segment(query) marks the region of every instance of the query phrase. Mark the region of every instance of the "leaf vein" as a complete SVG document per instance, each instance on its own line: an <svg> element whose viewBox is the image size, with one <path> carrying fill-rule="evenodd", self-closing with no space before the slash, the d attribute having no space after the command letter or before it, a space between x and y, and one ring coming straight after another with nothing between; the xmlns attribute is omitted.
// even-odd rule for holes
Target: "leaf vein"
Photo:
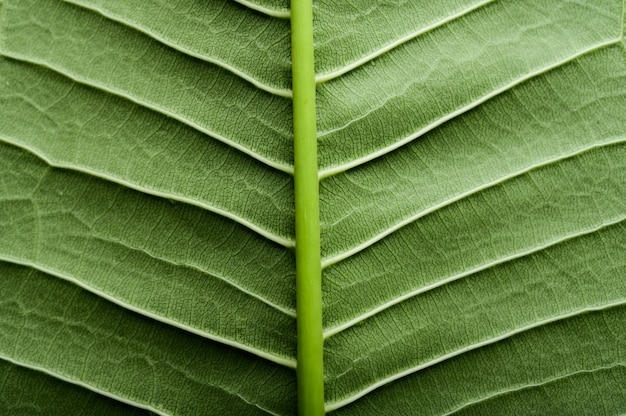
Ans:
<svg viewBox="0 0 626 416"><path fill-rule="evenodd" d="M626 299L621 299L610 303L578 309L567 313L542 320L517 328L505 333L459 349L421 364L391 375L370 385L363 389L344 399L326 405L326 411L330 412L353 402L361 398L371 392L385 385L424 369L456 357L462 354L485 347L527 331L547 325L555 322L562 321L578 316L585 313L598 312L612 308L626 305Z"/></svg>
<svg viewBox="0 0 626 416"><path fill-rule="evenodd" d="M470 196L485 190L499 185L505 182L521 176L530 172L559 162L563 160L572 158L596 149L626 142L626 138L621 138L591 145L576 150L576 151L537 163L474 188L461 193L453 197L434 205L399 222L384 230L361 244L336 255L323 259L321 267L326 268L360 252L405 226L414 222L423 217Z"/></svg>
<svg viewBox="0 0 626 416"><path fill-rule="evenodd" d="M4 142L23 149L31 153L45 162L50 166L55 168L71 170L109 181L146 194L168 199L195 206L225 217L234 221L257 233L265 238L285 247L290 248L295 246L295 241L275 234L249 221L230 212L204 202L185 197L181 195L173 194L135 184L116 177L79 166L66 163L60 163L54 162L46 157L43 153L17 140L0 135L0 141Z"/></svg>
<svg viewBox="0 0 626 416"><path fill-rule="evenodd" d="M330 72L316 76L316 82L319 84L329 81L359 67L393 49L421 35L425 34L481 8L496 0L484 0L434 23L410 33L383 47L349 64Z"/></svg>
<svg viewBox="0 0 626 416"><path fill-rule="evenodd" d="M267 360L286 367L296 369L296 361L293 359L275 355L266 351L214 334L209 333L182 323L132 305L121 300L87 284L79 279L37 264L33 262L14 258L0 254L0 261L25 266L64 280L74 284L81 288L123 308L171 326L213 341L245 351Z"/></svg>
<svg viewBox="0 0 626 416"><path fill-rule="evenodd" d="M241 286L221 275L207 270L195 265L183 262L179 262L159 256L145 249L134 247L125 242L109 238L102 236L94 235L94 238L102 241L119 245L132 251L141 253L146 255L153 259L178 267L183 267L198 271L202 274L208 275L217 279L225 283L248 296L256 299L286 315L295 318L296 316L295 311L277 304Z"/></svg>
<svg viewBox="0 0 626 416"><path fill-rule="evenodd" d="M134 97L123 91L108 87L83 78L68 71L50 64L45 61L2 51L2 56L23 62L29 63L53 71L70 79L75 82L97 89L116 96L120 97L151 110L167 116L176 120L237 150L261 162L274 169L293 175L293 166L274 161L222 135L205 128L190 120L164 108L159 107L157 104L146 102Z"/></svg>
<svg viewBox="0 0 626 416"><path fill-rule="evenodd" d="M270 8L248 0L233 0L238 3L248 8L267 15L273 17L284 19L290 19L290 10L283 9L279 10Z"/></svg>
<svg viewBox="0 0 626 416"><path fill-rule="evenodd" d="M367 319L393 306L416 296L450 283L483 271L545 250L562 243L598 232L604 229L622 222L626 220L626 215L624 217L613 219L593 228L584 230L558 238L538 246L504 257L495 260L471 269L409 292L395 298L351 320L324 331L324 340Z"/></svg>
<svg viewBox="0 0 626 416"><path fill-rule="evenodd" d="M225 62L213 57L195 52L163 37L153 32L148 28L142 25L124 19L123 17L115 15L99 7L84 4L78 0L61 0L67 3L95 12L106 18L115 22L123 24L146 35L167 46L180 52L193 57L221 67L227 70L257 87L269 93L287 98L292 98L292 91L278 88L266 84L241 70Z"/></svg>
<svg viewBox="0 0 626 416"><path fill-rule="evenodd" d="M460 108L443 116L412 134L390 145L371 153L346 163L339 165L322 169L319 172L319 179L321 180L353 168L391 152L422 136L449 121L464 114L495 97L514 88L534 78L559 68L583 56L613 45L620 43L622 39L612 39L595 45L552 64L529 73L512 81L505 85L500 87ZM322 137L331 133L342 130L357 120L366 116L362 116L357 119L353 120L338 128L319 133L317 137Z"/></svg>
<svg viewBox="0 0 626 416"><path fill-rule="evenodd" d="M150 411L161 416L169 416L169 414L155 408L146 404L135 402L131 400L114 394L98 388L82 381L72 379L52 371L44 367L39 366L19 361L3 354L0 354L0 359L8 362L14 365L43 373L49 376L67 383L81 387L100 395L128 405L134 407Z"/></svg>
<svg viewBox="0 0 626 416"><path fill-rule="evenodd" d="M576 371L551 378L535 383L531 383L500 391L491 394L469 402L462 405L442 415L443 416L448 416L454 414L467 407L490 400L496 397L523 390L539 387L571 377L572 377L582 374L590 374L592 373L610 370L619 367L626 367L626 363L618 363L608 366L602 366L592 369L585 369Z"/></svg>

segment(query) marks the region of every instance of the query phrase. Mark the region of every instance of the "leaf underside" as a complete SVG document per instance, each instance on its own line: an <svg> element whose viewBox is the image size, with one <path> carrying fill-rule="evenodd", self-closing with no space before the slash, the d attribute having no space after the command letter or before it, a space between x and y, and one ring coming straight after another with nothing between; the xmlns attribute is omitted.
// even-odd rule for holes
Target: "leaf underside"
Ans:
<svg viewBox="0 0 626 416"><path fill-rule="evenodd" d="M314 2L324 311L326 408L338 414L371 415L518 414L617 414L626 413L626 127L626 65L623 1L479 0L388 2ZM1 0L0 9L0 413L21 414L295 414L295 307L293 171L288 3L281 1L178 0Z"/></svg>

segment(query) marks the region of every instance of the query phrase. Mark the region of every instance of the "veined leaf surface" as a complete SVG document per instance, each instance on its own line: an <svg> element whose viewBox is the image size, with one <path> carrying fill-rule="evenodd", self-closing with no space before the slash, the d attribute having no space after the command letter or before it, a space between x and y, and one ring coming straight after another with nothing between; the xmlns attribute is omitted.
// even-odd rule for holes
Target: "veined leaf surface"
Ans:
<svg viewBox="0 0 626 416"><path fill-rule="evenodd" d="M323 285L325 407L337 414L405 415L566 413L621 414L626 412L626 144L625 2L621 0L568 0L320 1L314 3ZM284 1L178 0L1 0L0 5L0 287L0 413L21 414L162 414L166 415L257 414L290 415L296 413L296 349L293 166L289 5Z"/></svg>

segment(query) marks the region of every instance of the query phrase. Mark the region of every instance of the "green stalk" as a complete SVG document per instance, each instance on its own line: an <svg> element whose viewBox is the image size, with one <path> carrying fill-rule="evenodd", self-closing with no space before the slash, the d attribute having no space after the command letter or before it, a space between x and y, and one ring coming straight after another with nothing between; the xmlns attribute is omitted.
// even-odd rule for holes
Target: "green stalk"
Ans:
<svg viewBox="0 0 626 416"><path fill-rule="evenodd" d="M324 414L323 346L322 325L320 240L319 215L319 184L318 177L315 102L315 85L313 39L312 0L291 0L292 77L293 101L294 157L296 250L297 359L298 408L300 416L318 416Z"/></svg>

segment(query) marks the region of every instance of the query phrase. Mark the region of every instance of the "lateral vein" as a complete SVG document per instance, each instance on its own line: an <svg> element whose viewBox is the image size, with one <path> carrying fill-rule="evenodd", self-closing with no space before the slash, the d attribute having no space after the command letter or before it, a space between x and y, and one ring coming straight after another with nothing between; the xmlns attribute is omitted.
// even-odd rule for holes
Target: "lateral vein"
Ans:
<svg viewBox="0 0 626 416"><path fill-rule="evenodd" d="M137 402L131 400L114 394L84 382L67 377L52 371L44 367L39 366L23 362L0 353L0 359L8 362L17 366L44 373L49 376L67 383L81 387L98 394L133 407L150 411L162 416L170 416L170 415L149 405Z"/></svg>
<svg viewBox="0 0 626 416"><path fill-rule="evenodd" d="M342 324L336 326L324 331L324 340L367 319L389 308L406 300L460 279L497 266L502 264L528 256L565 242L581 237L595 233L609 227L620 223L626 220L625 216L601 224L601 225L564 236L535 247L507 256L498 259L458 274L443 279L431 284L406 293L383 304Z"/></svg>
<svg viewBox="0 0 626 416"><path fill-rule="evenodd" d="M247 0L233 0L238 3L253 10L260 12L269 16L284 19L289 19L291 15L290 10L279 10L266 7L254 2Z"/></svg>
<svg viewBox="0 0 626 416"><path fill-rule="evenodd" d="M139 24L128 21L122 17L111 13L99 7L85 4L78 0L61 0L67 3L95 12L110 20L123 24L142 33L171 48L193 57L219 66L227 70L252 84L258 88L275 95L281 96L287 98L292 98L292 90L276 88L264 83L241 70L227 63L215 58L195 52L163 37L153 32L148 28Z"/></svg>
<svg viewBox="0 0 626 416"><path fill-rule="evenodd" d="M267 360L286 367L296 369L296 361L292 359L276 355L260 349L214 334L209 333L179 322L145 310L130 304L121 300L87 284L83 281L72 276L53 270L30 261L26 261L8 256L0 255L0 261L3 261L32 268L46 274L57 277L74 284L91 293L123 308L149 318L216 342L236 348L240 350L245 351Z"/></svg>
<svg viewBox="0 0 626 416"><path fill-rule="evenodd" d="M296 314L295 311L279 305L243 287L223 276L213 272L203 269L196 265L186 263L178 262L158 256L145 249L134 247L127 243L101 236L94 235L94 238L106 242L119 245L131 251L142 253L156 260L179 267L183 267L198 271L199 273L211 276L223 282L248 296L258 300L278 311L290 317L295 318Z"/></svg>
<svg viewBox="0 0 626 416"><path fill-rule="evenodd" d="M592 369L585 369L576 371L551 378L536 383L532 383L496 392L472 401L466 403L442 415L443 416L448 416L454 414L467 407L486 401L490 400L496 397L520 391L543 386L555 382L582 374L589 374L597 372L606 371L619 367L626 367L626 363L618 363L608 366L602 366Z"/></svg>
<svg viewBox="0 0 626 416"><path fill-rule="evenodd" d="M572 318L585 313L602 311L615 307L626 305L626 300L622 299L611 303L583 308L542 320L533 323L513 330L492 338L473 344L467 346L416 366L407 369L387 377L374 383L352 395L339 401L328 404L325 409L328 412L332 411L351 403L361 398L367 394L385 385L404 377L432 366L466 353L495 343L527 331L556 322Z"/></svg>
<svg viewBox="0 0 626 416"><path fill-rule="evenodd" d="M159 107L158 105L146 102L132 96L122 91L107 87L80 77L73 74L61 68L51 65L44 61L9 53L2 51L2 56L39 66L55 72L68 78L75 82L97 89L122 98L149 109L172 118L204 134L216 139L233 148L277 170L293 175L293 166L274 161L222 135L207 129L169 110Z"/></svg>
<svg viewBox="0 0 626 416"><path fill-rule="evenodd" d="M370 61L399 46L419 36L434 30L442 26L468 14L496 0L483 0L469 7L418 30L410 33L385 46L345 66L330 72L316 76L316 83L320 84L329 81L357 68Z"/></svg>
<svg viewBox="0 0 626 416"><path fill-rule="evenodd" d="M621 39L611 39L586 49L547 66L527 74L501 87L438 119L414 133L388 146L349 162L332 167L324 168L319 171L319 176L320 180L356 167L369 161L385 155L398 148L433 130L443 124L473 109L495 97L531 79L544 74L567 64L585 55L604 48L615 45L621 42ZM318 137L324 136L336 131L341 130L354 121L352 121L341 127L331 130L319 133Z"/></svg>
<svg viewBox="0 0 626 416"><path fill-rule="evenodd" d="M563 160L575 157L595 149L609 146L626 142L626 138L621 138L600 143L596 143L589 146L578 149L576 151L537 163L484 184L461 193L453 197L438 203L395 224L360 244L343 252L324 259L321 267L326 268L360 252L405 226L423 217L470 196L485 190L491 188L535 170L551 165Z"/></svg>
<svg viewBox="0 0 626 416"><path fill-rule="evenodd" d="M147 194L180 202L198 207L230 219L242 225L267 239L287 248L291 248L295 246L295 240L285 238L262 228L255 224L245 219L230 212L203 202L182 196L183 195L172 194L138 185L113 176L82 167L70 164L54 162L41 152L17 140L0 135L0 141L21 148L29 152L44 161L50 166L54 168L65 169L82 173L124 186L131 189Z"/></svg>

